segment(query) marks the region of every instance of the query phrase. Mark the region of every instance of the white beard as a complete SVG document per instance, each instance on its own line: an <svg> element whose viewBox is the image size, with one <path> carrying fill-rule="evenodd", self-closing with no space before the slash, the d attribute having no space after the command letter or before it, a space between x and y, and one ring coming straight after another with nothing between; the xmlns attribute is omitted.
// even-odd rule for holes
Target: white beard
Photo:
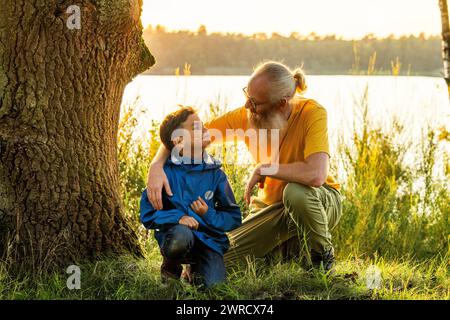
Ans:
<svg viewBox="0 0 450 320"><path fill-rule="evenodd" d="M270 129L280 129L280 136L284 136L283 135L287 127L288 122L283 115L279 112L271 112L265 115L254 114L249 110L247 110L248 128L257 129L267 129L270 135Z"/></svg>
<svg viewBox="0 0 450 320"><path fill-rule="evenodd" d="M256 130L257 134L259 155L257 156L253 155L255 160L259 158L259 162L270 163L278 163L277 157L279 150L280 144L284 137L287 131L288 119L287 121L281 112L270 112L264 116L256 115L247 110L248 129ZM260 130L265 131L265 138L262 137ZM272 152L263 151L264 147L265 145L268 151L272 150ZM264 139L266 141L261 141L260 139Z"/></svg>

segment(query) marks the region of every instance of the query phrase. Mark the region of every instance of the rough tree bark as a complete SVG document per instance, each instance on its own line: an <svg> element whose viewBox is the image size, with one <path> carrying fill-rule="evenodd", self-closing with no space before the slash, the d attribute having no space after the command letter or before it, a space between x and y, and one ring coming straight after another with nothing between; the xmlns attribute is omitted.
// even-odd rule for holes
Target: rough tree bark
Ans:
<svg viewBox="0 0 450 320"><path fill-rule="evenodd" d="M444 68L444 78L446 82L448 87L449 95L450 97L450 30L448 10L447 0L439 0L439 5L441 14L442 34L442 52Z"/></svg>
<svg viewBox="0 0 450 320"><path fill-rule="evenodd" d="M136 236L124 217L119 191L117 148L117 135L121 98L125 85L136 75L152 66L155 61L141 38L142 30L140 19L142 0L6 0L0 11L0 253L15 263L45 266L60 266L80 258L90 258L106 253L125 251L139 253L140 249ZM72 14L66 8L76 4L81 10L81 29L69 29L66 24Z"/></svg>

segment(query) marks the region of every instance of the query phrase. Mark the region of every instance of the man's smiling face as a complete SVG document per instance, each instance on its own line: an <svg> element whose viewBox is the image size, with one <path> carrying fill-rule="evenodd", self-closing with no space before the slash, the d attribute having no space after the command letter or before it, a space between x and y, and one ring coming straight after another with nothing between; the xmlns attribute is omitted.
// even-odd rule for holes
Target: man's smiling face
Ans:
<svg viewBox="0 0 450 320"><path fill-rule="evenodd" d="M260 76L254 78L249 81L247 89L249 99L247 99L245 106L247 109L247 114L250 126L250 127L260 129L278 129L282 130L287 126L287 122L284 118L282 113L276 102L271 101L270 84L265 76ZM251 101L252 99L257 108L253 106Z"/></svg>

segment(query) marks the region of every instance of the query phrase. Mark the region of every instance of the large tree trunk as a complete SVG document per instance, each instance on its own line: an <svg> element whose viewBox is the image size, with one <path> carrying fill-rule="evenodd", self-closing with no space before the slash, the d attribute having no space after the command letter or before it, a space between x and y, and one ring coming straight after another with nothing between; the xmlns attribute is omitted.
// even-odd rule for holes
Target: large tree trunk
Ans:
<svg viewBox="0 0 450 320"><path fill-rule="evenodd" d="M442 34L442 52L444 68L444 78L447 84L449 92L450 97L450 31L449 18L448 11L447 0L439 0L439 5L441 14Z"/></svg>
<svg viewBox="0 0 450 320"><path fill-rule="evenodd" d="M141 0L8 0L2 2L0 13L0 254L14 262L45 266L60 266L81 258L90 258L106 253L125 251L139 253L140 247L134 232L125 220L119 192L117 149L117 134L121 100L124 87L134 76L150 67L155 62L141 38L142 28L140 21ZM81 10L81 29L70 29L66 22L74 17L66 8L76 4Z"/></svg>

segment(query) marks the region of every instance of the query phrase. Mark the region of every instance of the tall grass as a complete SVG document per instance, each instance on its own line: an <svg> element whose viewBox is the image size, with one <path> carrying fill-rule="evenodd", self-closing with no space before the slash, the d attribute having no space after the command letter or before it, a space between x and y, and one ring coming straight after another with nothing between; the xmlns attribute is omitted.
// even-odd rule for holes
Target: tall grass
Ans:
<svg viewBox="0 0 450 320"><path fill-rule="evenodd" d="M424 258L439 254L446 254L449 248L450 216L449 173L444 170L448 163L448 157L441 147L446 141L437 139L437 130L428 127L419 145L403 141L399 138L404 129L403 125L394 119L389 133L370 124L368 113L368 87L358 105L362 120L349 143L340 140L338 157L345 171L342 192L345 198L344 203L343 216L337 229L336 244L343 252L351 251L373 255L378 254L391 257L409 256L419 258ZM408 152L414 152L416 160L409 163L404 159ZM444 166L436 166L439 161Z"/></svg>

